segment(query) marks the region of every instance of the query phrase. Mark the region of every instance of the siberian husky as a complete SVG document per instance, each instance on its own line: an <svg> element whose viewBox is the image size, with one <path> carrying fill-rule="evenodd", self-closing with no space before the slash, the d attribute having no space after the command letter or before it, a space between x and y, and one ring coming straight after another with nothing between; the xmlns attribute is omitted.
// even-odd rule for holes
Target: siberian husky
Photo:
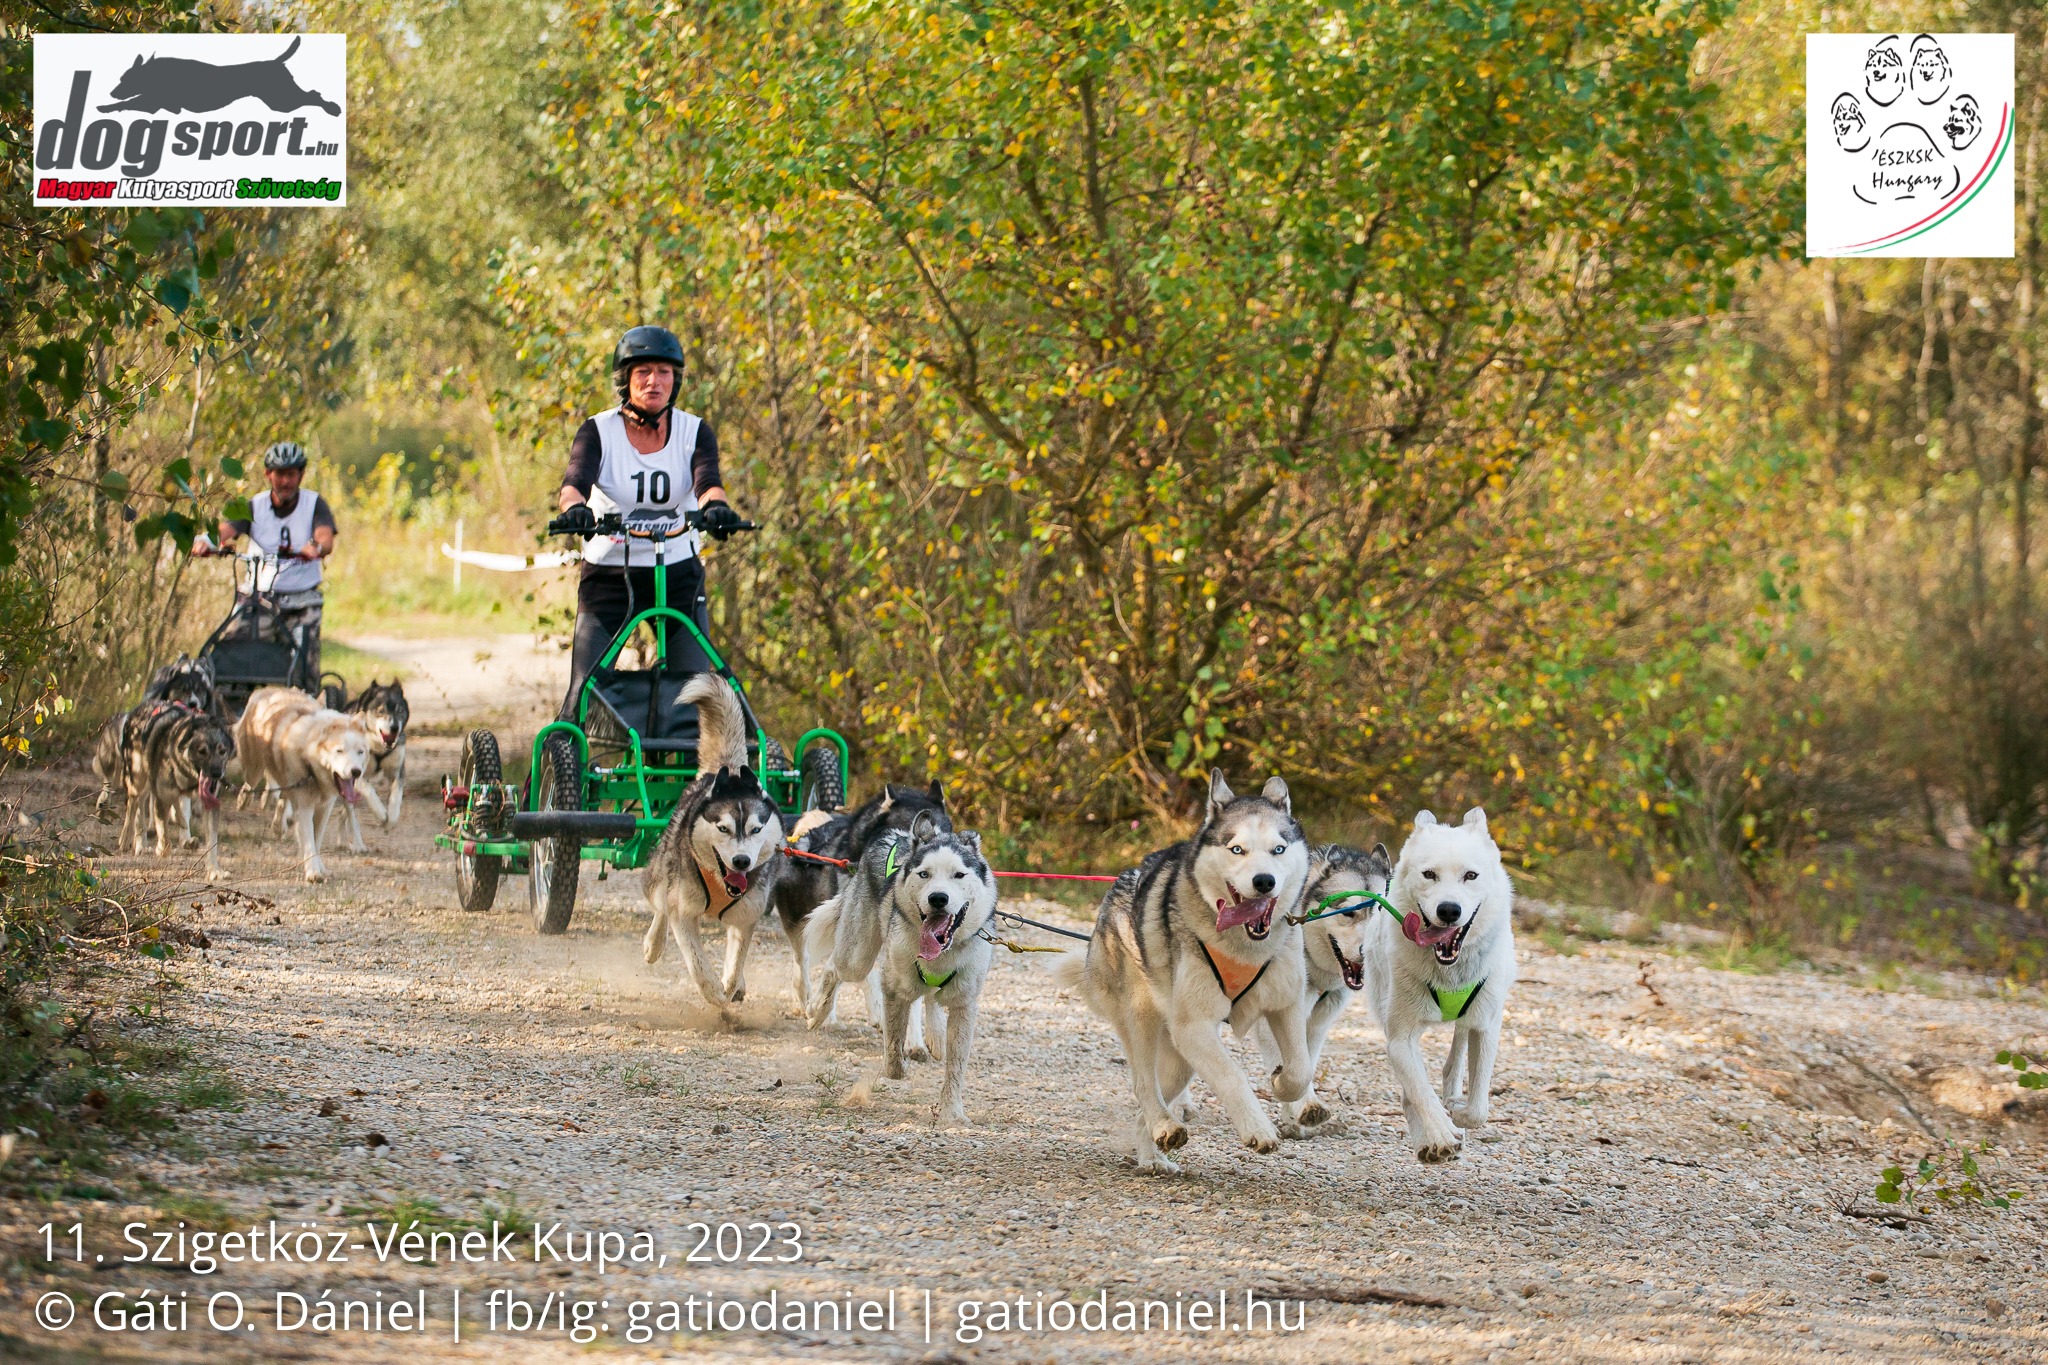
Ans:
<svg viewBox="0 0 2048 1365"><path fill-rule="evenodd" d="M873 841L848 874L838 894L814 912L807 927L808 953L827 960L822 985L808 1020L814 1030L826 1023L841 983L878 976L883 1000L884 1054L879 1076L902 1079L912 1009L928 1001L945 1010L944 1023L934 1008L930 1023L933 1055L942 1057L946 1068L939 1106L941 1122L965 1123L964 1086L981 990L992 962L993 944L982 934L993 915L997 897L994 878L983 856L978 833L944 831L928 812L917 819L909 833L886 832ZM859 1093L872 1088L872 1076Z"/></svg>
<svg viewBox="0 0 2048 1365"><path fill-rule="evenodd" d="M1212 771L1206 817L1194 838L1149 855L1139 868L1122 874L1104 897L1089 946L1058 959L1054 973L1115 1027L1124 1045L1137 1106L1133 1151L1139 1170L1169 1173L1179 1170L1168 1154L1187 1142L1187 1130L1175 1114L1192 1075L1200 1075L1220 1100L1241 1142L1262 1153L1277 1150L1280 1136L1219 1033L1226 1020L1241 1038L1262 1020L1275 1038L1281 1061L1271 1078L1272 1092L1282 1103L1302 1100L1310 1090L1311 1062L1306 1041L1306 983L1300 928L1290 922L1309 879L1310 850L1292 812L1285 783L1275 776L1257 796L1236 797L1219 771Z"/></svg>
<svg viewBox="0 0 2048 1365"><path fill-rule="evenodd" d="M1366 977L1370 1008L1385 1034L1388 1061L1402 1090L1410 1146L1424 1163L1455 1159L1461 1147L1460 1131L1484 1125L1506 997L1516 975L1511 916L1513 890L1481 808L1473 808L1456 827L1438 823L1429 810L1419 812L1394 870L1389 898L1400 916L1373 915L1367 937ZM1440 1022L1454 1025L1439 1098L1430 1083L1421 1052L1421 1031Z"/></svg>
<svg viewBox="0 0 2048 1365"><path fill-rule="evenodd" d="M305 881L318 883L327 877L319 847L336 802L352 807L360 797L360 781L369 764L369 735L359 718L324 707L318 699L291 687L264 687L253 693L233 734L246 788L275 787L283 799L279 814L286 825L296 822ZM356 853L366 852L357 830L351 846Z"/></svg>
<svg viewBox="0 0 2048 1365"><path fill-rule="evenodd" d="M952 831L942 786L935 778L926 790L890 784L856 810L805 814L791 835L796 849L846 862L849 871L876 839L886 832L907 833L919 815L929 813L940 833ZM838 894L847 875L833 865L804 859L788 859L778 874L772 894L786 937L797 960L798 1011L808 1018L812 1007L805 921L814 911Z"/></svg>
<svg viewBox="0 0 2048 1365"><path fill-rule="evenodd" d="M375 682L347 704L346 711L362 718L371 738L371 766L363 786L364 799L387 828L395 827L399 820L405 783L406 733L410 710L399 679L387 685ZM379 795L373 780L388 773L391 778L388 798Z"/></svg>
<svg viewBox="0 0 2048 1365"><path fill-rule="evenodd" d="M643 877L643 892L653 913L642 945L647 963L658 962L671 935L683 951L685 968L707 1002L722 1009L745 999L745 965L755 927L768 908L783 837L779 813L746 760L745 717L732 686L713 673L693 675L680 694L681 701L696 704L699 722L698 775L682 793ZM717 921L726 931L726 962L722 981L714 972L699 930L701 920Z"/></svg>
<svg viewBox="0 0 2048 1365"><path fill-rule="evenodd" d="M1366 897L1345 898L1346 891L1386 895L1391 873L1391 857L1382 843L1367 852L1334 843L1314 850L1301 909L1308 1009L1306 1035L1311 1077L1316 1073L1330 1030L1364 985L1366 941L1373 917L1386 915L1382 907ZM1279 1130L1284 1137L1299 1138L1328 1121L1329 1113L1312 1088L1298 1100L1282 1104ZM1280 1054L1270 1030L1261 1023L1254 1035L1269 1068L1281 1062Z"/></svg>

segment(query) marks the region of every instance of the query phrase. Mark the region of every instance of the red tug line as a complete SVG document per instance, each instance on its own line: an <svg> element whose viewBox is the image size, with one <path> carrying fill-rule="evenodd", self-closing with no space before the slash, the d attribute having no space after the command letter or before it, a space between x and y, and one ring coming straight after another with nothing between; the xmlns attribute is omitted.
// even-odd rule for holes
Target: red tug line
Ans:
<svg viewBox="0 0 2048 1365"><path fill-rule="evenodd" d="M998 877L1071 880L1091 882L1113 882L1118 879L1114 875L1007 871L995 870L991 874ZM785 847L783 851L787 856L803 860L830 865L843 870L850 866L849 860L839 859L791 847Z"/></svg>

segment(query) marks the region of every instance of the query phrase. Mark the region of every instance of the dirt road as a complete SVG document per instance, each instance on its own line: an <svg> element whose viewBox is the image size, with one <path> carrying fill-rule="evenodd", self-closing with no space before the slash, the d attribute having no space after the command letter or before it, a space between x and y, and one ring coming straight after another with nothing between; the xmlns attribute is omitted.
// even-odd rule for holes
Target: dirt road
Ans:
<svg viewBox="0 0 2048 1365"><path fill-rule="evenodd" d="M197 910L213 947L183 961L184 1014L201 1055L237 1077L249 1095L240 1112L200 1111L183 1121L184 1142L139 1164L165 1187L218 1200L239 1220L350 1232L344 1259L231 1266L211 1274L110 1263L14 1279L2 1340L48 1359L571 1359L598 1347L636 1358L911 1360L1575 1361L2038 1360L2048 1355L2042 1120L2000 1111L2022 1093L1988 1074L1995 1049L2048 1033L2048 1011L1951 982L1947 996L1872 992L1825 974L1745 976L1619 943L1560 955L1526 934L1491 1126L1445 1167L1410 1159L1377 1033L1360 1008L1333 1034L1321 1086L1339 1116L1329 1132L1266 1157L1239 1149L1204 1090L1180 1178L1138 1177L1117 1149L1129 1091L1114 1037L1027 958L1003 956L992 979L962 1130L935 1129L936 1067L924 1064L859 1108L848 1099L879 1043L856 1001L837 1030L810 1034L793 1014L789 955L776 935L758 940L751 996L727 1025L684 989L677 965L640 962L636 874L588 884L569 934L543 939L526 922L523 880L507 879L493 914L456 910L447 860L432 848L434 775L453 766L454 741L424 740L402 829L368 832L369 855L333 854L333 881L307 888L251 815L235 819L226 853L235 886L275 905ZM1862 1216L1880 1168L1939 1146L1926 1129L2003 1148L1983 1160L2035 1194L2009 1210L1947 1207L1896 1228ZM506 1260L379 1263L385 1220L418 1218L427 1200L447 1218L519 1223ZM384 1305L425 1292L428 1332L277 1330L302 1309L277 1291ZM1097 1299L1161 1303L1149 1330L965 1330L1015 1311ZM191 1294L191 1331L122 1334L90 1328L90 1295L149 1286ZM776 1327L634 1332L634 1304L732 1299L754 1311L774 1291ZM596 1268L549 1257L581 1244L555 1235L535 1262L534 1221L649 1238L667 1264ZM119 1262L121 1221L162 1216L79 1200L39 1215L88 1224L89 1252ZM743 1225L724 1249L789 1255L783 1224L799 1225L800 1261L726 1264L682 1259L699 1246L716 1256L719 1222ZM61 1334L32 1325L30 1305L56 1286L89 1305ZM201 1322L207 1295L240 1293L251 1324L217 1333ZM1245 1331L1247 1290L1307 1301ZM498 1290L565 1325L518 1333ZM893 1294L894 1327L858 1325L858 1301ZM1192 1303L1222 1294L1231 1327L1198 1331ZM821 1325L791 1300L844 1303L856 1324ZM587 1300L594 1348L563 1334ZM5 1233L17 1254L41 1238L22 1222ZM466 1322L458 1345L448 1321L457 1289Z"/></svg>

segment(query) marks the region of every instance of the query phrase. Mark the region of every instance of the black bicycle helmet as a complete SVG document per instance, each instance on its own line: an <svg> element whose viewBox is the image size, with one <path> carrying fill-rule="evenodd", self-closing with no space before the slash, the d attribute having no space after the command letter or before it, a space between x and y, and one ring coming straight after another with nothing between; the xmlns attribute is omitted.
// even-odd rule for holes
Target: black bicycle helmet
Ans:
<svg viewBox="0 0 2048 1365"><path fill-rule="evenodd" d="M669 363L676 367L678 380L685 362L685 356L681 342L672 331L657 326L641 325L630 329L622 337L615 349L613 366L615 387L621 406L630 408L629 398L628 371L633 363L645 361L659 361ZM633 413L649 424L659 420L663 413L645 414L634 408ZM674 393L672 389L669 407L673 406Z"/></svg>
<svg viewBox="0 0 2048 1365"><path fill-rule="evenodd" d="M291 441L280 441L271 445L265 453L263 464L266 470L304 469L308 462L307 454L299 443Z"/></svg>

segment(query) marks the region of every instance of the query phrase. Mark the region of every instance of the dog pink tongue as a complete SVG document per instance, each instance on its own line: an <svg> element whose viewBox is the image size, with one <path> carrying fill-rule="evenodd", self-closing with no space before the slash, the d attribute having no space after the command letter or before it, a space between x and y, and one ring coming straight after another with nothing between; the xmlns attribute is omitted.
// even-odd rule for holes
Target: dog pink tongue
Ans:
<svg viewBox="0 0 2048 1365"><path fill-rule="evenodd" d="M921 960L932 960L945 951L947 944L940 939L938 931L945 924L944 920L936 922L928 920L923 923L922 928L919 956Z"/></svg>
<svg viewBox="0 0 2048 1365"><path fill-rule="evenodd" d="M731 869L726 869L723 875L724 884L729 893L735 896L743 895L748 886L748 879L746 873Z"/></svg>
<svg viewBox="0 0 2048 1365"><path fill-rule="evenodd" d="M217 810L220 806L220 801L216 785L211 779L202 779L199 784L197 795L203 808L209 810Z"/></svg>
<svg viewBox="0 0 2048 1365"><path fill-rule="evenodd" d="M1426 925L1418 912L1409 911L1402 921L1404 935L1417 945L1433 947L1450 940L1457 931L1457 926L1435 927Z"/></svg>
<svg viewBox="0 0 2048 1365"><path fill-rule="evenodd" d="M1261 897L1246 901L1232 902L1223 898L1217 898L1217 929L1221 931L1255 922L1271 909L1274 901L1269 897Z"/></svg>
<svg viewBox="0 0 2048 1365"><path fill-rule="evenodd" d="M351 778L341 779L339 784L341 796L345 802L351 805L356 804L359 798L355 779Z"/></svg>

